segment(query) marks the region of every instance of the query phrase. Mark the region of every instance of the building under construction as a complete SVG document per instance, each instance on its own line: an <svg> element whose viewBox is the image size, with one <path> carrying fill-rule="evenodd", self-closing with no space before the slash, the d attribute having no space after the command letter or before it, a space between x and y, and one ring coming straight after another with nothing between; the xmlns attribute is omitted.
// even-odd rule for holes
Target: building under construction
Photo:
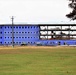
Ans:
<svg viewBox="0 0 76 75"><path fill-rule="evenodd" d="M15 25L7 24L1 24L0 27L0 45L13 45L11 44L16 45L20 45L24 44L31 45L45 45L43 46L47 45L49 46L64 45L76 45L76 25L74 24L13 24Z"/></svg>

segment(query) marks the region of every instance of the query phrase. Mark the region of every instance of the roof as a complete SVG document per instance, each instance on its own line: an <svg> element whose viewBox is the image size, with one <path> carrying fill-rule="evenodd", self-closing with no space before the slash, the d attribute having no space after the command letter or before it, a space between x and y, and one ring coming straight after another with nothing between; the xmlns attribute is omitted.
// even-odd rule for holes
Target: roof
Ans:
<svg viewBox="0 0 76 75"><path fill-rule="evenodd" d="M39 24L39 26L76 26L76 24Z"/></svg>
<svg viewBox="0 0 76 75"><path fill-rule="evenodd" d="M14 25L20 25L18 26L22 25L27 26L27 25L29 26L33 25L32 26L38 25L36 26L76 26L76 24L13 24ZM0 24L0 26L6 26L10 25L11 27L12 24Z"/></svg>

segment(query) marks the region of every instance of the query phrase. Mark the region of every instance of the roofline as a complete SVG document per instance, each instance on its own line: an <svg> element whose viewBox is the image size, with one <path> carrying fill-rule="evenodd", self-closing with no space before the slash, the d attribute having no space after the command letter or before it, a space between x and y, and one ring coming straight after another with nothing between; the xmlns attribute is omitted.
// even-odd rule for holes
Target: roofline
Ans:
<svg viewBox="0 0 76 75"><path fill-rule="evenodd" d="M39 25L37 24L14 24L12 25L30 25L28 26L33 25ZM5 26L10 25L11 27L12 24L1 24L0 25L1 26L7 25Z"/></svg>
<svg viewBox="0 0 76 75"><path fill-rule="evenodd" d="M20 25L18 26L23 25L27 25L32 26L30 25L34 26L36 25L39 26L76 26L76 24L13 24L15 25ZM6 26L10 25L11 27L12 24L0 24L0 26Z"/></svg>
<svg viewBox="0 0 76 75"><path fill-rule="evenodd" d="M76 24L39 24L39 26L76 26Z"/></svg>

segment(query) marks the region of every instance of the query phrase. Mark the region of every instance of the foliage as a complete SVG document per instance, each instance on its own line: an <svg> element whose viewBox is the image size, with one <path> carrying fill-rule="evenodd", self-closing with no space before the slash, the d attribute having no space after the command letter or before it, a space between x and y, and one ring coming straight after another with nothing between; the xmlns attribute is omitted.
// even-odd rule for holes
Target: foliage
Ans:
<svg viewBox="0 0 76 75"><path fill-rule="evenodd" d="M72 12L68 13L70 14L65 15L72 20L75 20L76 18L76 0L69 0L70 3L68 5L71 9L72 7Z"/></svg>

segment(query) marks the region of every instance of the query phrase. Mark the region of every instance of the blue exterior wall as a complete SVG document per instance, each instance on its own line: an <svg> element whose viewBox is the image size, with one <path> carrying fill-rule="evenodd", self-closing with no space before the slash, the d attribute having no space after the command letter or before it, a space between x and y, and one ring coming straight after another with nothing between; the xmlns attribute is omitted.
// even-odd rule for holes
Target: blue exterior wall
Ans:
<svg viewBox="0 0 76 75"><path fill-rule="evenodd" d="M22 45L20 44L25 43L31 45L36 45L37 42L39 42L43 45L58 45L59 41L60 43L60 45L64 45L65 42L67 45L76 45L76 40L43 40L39 39L39 32L40 28L39 30L39 25L22 25L18 24L20 25L14 25L14 44L17 45ZM0 45L12 45L12 26L10 25L0 25Z"/></svg>
<svg viewBox="0 0 76 75"><path fill-rule="evenodd" d="M59 45L59 41L60 43L60 45L72 45L76 45L76 40L42 40L38 41L43 45L54 46L55 46ZM64 43L65 43L66 44L64 44Z"/></svg>
<svg viewBox="0 0 76 75"><path fill-rule="evenodd" d="M26 25L14 25L14 43L15 45L19 45L23 43L28 43L26 44L34 45L36 42L37 41L39 40L39 27L35 25L28 25L30 26ZM4 25L6 26L3 26L4 32L3 30L4 35L3 36L3 41L2 39L3 43L4 44L6 45L7 44L12 44L12 26L6 25L8 26Z"/></svg>
<svg viewBox="0 0 76 75"><path fill-rule="evenodd" d="M0 26L0 45L4 44L3 43L3 26Z"/></svg>

